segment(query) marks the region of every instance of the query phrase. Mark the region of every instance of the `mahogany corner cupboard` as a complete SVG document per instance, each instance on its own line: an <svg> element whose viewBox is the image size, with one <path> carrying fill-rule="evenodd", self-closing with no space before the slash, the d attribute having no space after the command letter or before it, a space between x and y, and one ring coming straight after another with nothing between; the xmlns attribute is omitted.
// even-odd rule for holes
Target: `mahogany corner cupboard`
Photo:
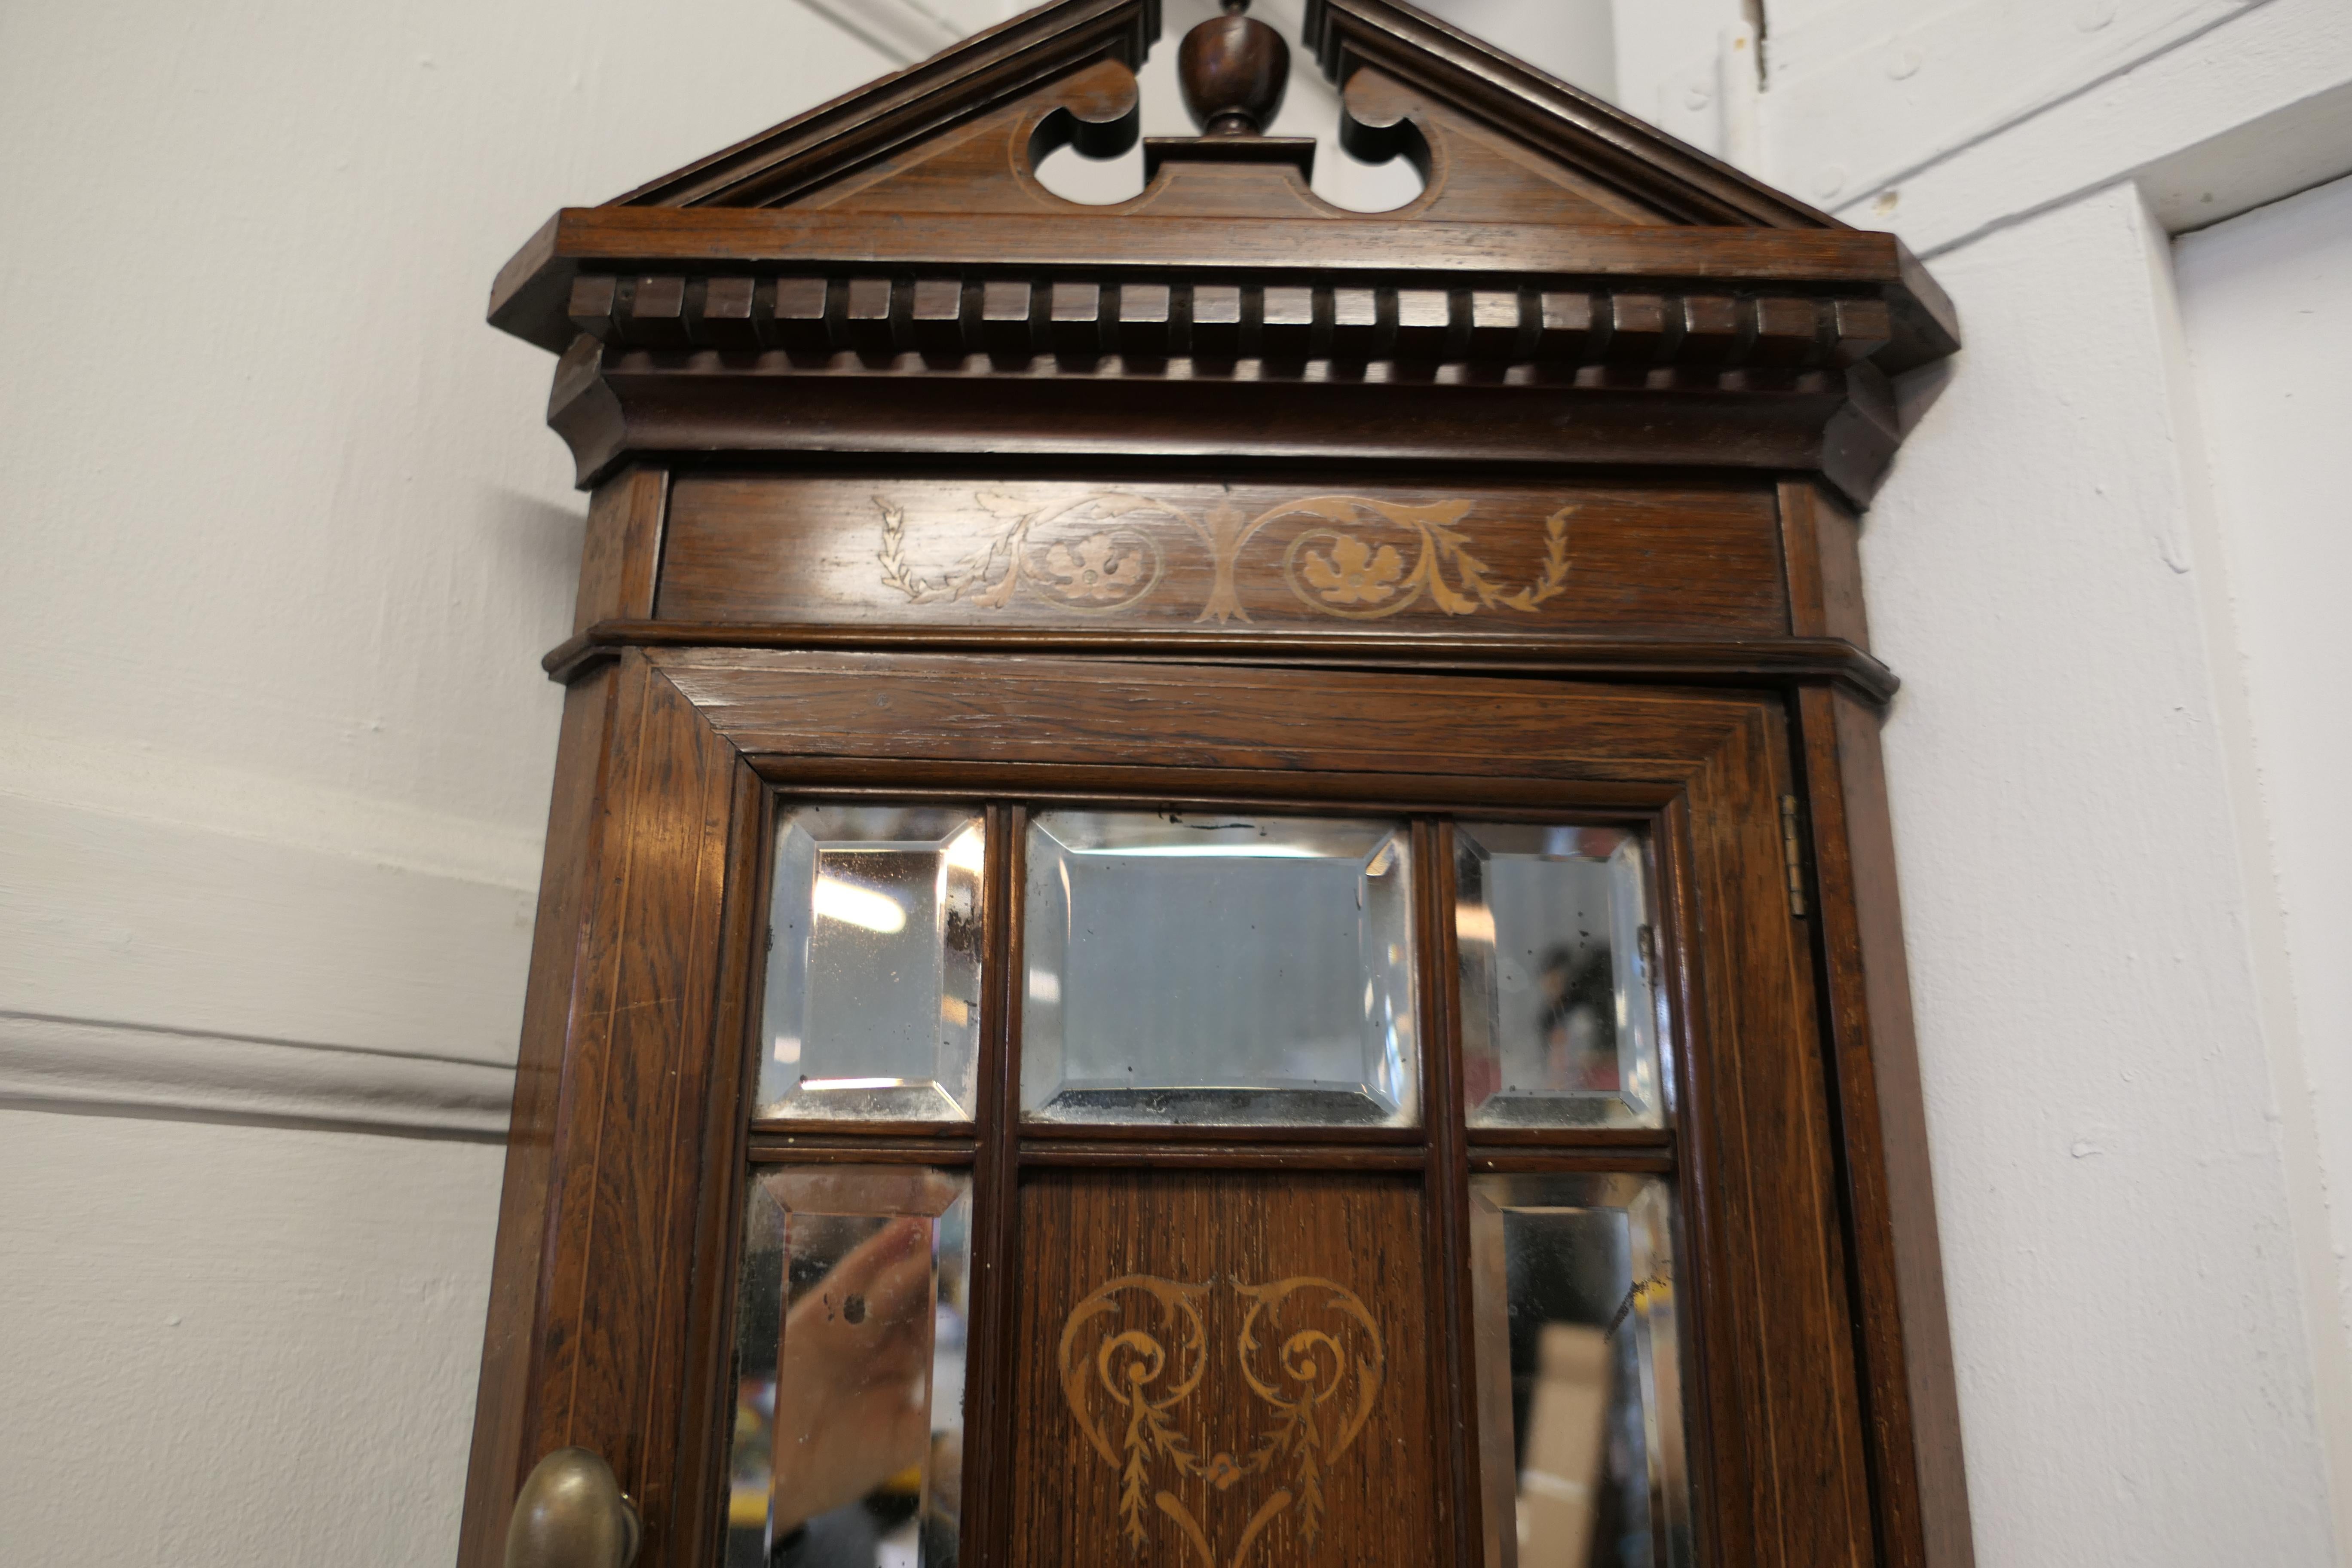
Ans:
<svg viewBox="0 0 2352 1568"><path fill-rule="evenodd" d="M1868 651L1857 521L1900 438L1888 378L1957 350L1950 305L1894 238L1849 228L1393 0L1309 0L1303 45L1343 92L1347 147L1417 166L1423 189L1394 213L1342 212L1311 194L1312 142L1261 135L1286 79L1286 41L1236 5L1181 43L1196 138L1151 140L1139 196L1088 208L1038 184L1045 153L1131 147L1153 0L1063 0L604 205L559 212L498 278L491 321L560 355L550 413L592 495L575 634L546 660L566 694L459 1561L562 1568L1966 1568L1970 1537L1877 729L1895 679Z"/></svg>

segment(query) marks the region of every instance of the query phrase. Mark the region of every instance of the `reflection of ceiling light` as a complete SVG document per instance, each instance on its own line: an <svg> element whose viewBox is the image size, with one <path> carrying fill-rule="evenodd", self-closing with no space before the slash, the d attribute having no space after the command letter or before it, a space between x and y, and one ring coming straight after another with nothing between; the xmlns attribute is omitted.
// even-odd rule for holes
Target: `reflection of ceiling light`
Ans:
<svg viewBox="0 0 2352 1568"><path fill-rule="evenodd" d="M1463 904L1456 907L1457 941L1481 942L1491 945L1496 942L1496 922L1490 909L1483 906Z"/></svg>
<svg viewBox="0 0 2352 1568"><path fill-rule="evenodd" d="M895 899L880 891L831 877L820 876L815 881L812 905L817 915L835 920L883 934L894 934L906 928L907 911Z"/></svg>
<svg viewBox="0 0 2352 1568"><path fill-rule="evenodd" d="M982 873L984 867L985 835L980 826L975 824L966 827L950 840L945 852L947 865L977 877Z"/></svg>
<svg viewBox="0 0 2352 1568"><path fill-rule="evenodd" d="M803 1079L800 1088L810 1091L871 1089L900 1088L918 1081L891 1078L867 1078L864 1079Z"/></svg>

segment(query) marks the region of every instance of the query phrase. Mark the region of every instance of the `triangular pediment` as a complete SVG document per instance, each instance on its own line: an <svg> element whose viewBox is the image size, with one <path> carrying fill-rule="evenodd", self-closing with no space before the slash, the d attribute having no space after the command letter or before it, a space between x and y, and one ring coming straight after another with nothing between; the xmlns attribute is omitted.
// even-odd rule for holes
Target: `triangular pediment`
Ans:
<svg viewBox="0 0 2352 1568"><path fill-rule="evenodd" d="M1524 181L1487 170L1488 160L1506 159L1534 176L1604 193L1612 205L1645 209L1655 222L1712 226L1843 227L1837 220L1401 0L1308 0L1305 26L1307 45L1345 98L1340 140L1349 152L1367 159L1416 154L1407 141L1414 130L1433 141L1450 137L1458 152L1478 149L1484 182L1459 166L1431 181L1433 196L1417 215L1433 221L1487 221L1529 195Z"/></svg>
<svg viewBox="0 0 2352 1568"><path fill-rule="evenodd" d="M1858 500L1883 476L1899 435L1887 379L1953 353L1958 340L1949 302L1894 237L1855 230L1397 0L1308 0L1303 42L1341 91L1341 143L1360 158L1410 158L1425 176L1420 195L1389 213L1349 212L1320 199L1309 184L1315 142L1244 133L1150 140L1142 194L1106 206L1067 201L1037 180L1040 161L1064 144L1100 158L1134 146L1142 121L1135 68L1160 37L1159 0L1059 0L599 206L562 210L501 271L489 302L492 323L562 355L551 414L591 477L635 453L933 450L1071 455L1146 448L1174 458L1249 450L1288 458L1390 460L1472 452L1506 461L1705 462L1822 471ZM1238 21L1267 77L1270 34ZM1197 420L1165 436L1174 408Z"/></svg>
<svg viewBox="0 0 2352 1568"><path fill-rule="evenodd" d="M1425 190L1401 210L1378 216L1343 212L1313 196L1306 177L1312 149L1264 146L1265 158L1155 156L1150 186L1136 199L1107 208L1084 208L1052 194L1034 175L1037 162L1066 142L1098 157L1130 148L1140 126L1134 71L1160 34L1159 0L1059 0L1023 15L914 66L640 186L607 205L665 207L795 207L856 212L1096 212L1108 215L1314 216L1357 220L1828 228L1837 221L1399 0L1308 0L1304 43L1343 96L1342 145L1370 162L1404 156L1422 168Z"/></svg>

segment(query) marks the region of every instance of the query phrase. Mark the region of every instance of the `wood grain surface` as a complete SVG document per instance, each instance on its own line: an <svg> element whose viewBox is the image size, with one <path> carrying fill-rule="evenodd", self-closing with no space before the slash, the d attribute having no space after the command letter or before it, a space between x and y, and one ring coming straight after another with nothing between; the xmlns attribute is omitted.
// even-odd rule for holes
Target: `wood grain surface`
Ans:
<svg viewBox="0 0 2352 1568"><path fill-rule="evenodd" d="M1013 1434L1014 1563L1038 1568L1130 1560L1193 1564L1205 1562L1189 1530L1156 1500L1163 1490L1192 1518L1219 1568L1292 1568L1426 1563L1435 1470L1423 1356L1426 1344L1423 1205L1418 1182L1400 1177L1127 1172L1029 1173L1021 1186L1021 1361ZM1136 1275L1197 1289L1203 1372L1197 1389L1167 1414L1194 1468L1156 1448L1144 1459L1141 1510L1122 1514L1125 1427L1094 1361L1104 1333L1100 1321L1079 1324L1078 1399L1115 1455L1108 1461L1090 1438L1065 1386L1061 1356L1073 1313L1104 1285ZM1288 1350L1267 1323L1331 1332L1353 1367L1373 1360L1381 1372L1366 1420L1345 1448L1326 1453L1318 1536L1310 1544L1298 1451L1220 1487L1217 1456L1241 1467L1281 1423L1279 1410L1247 1386L1245 1366L1285 1393L1297 1388L1275 1364L1286 1352L1302 1365L1313 1352ZM1260 1316L1255 1348L1242 1339L1251 1288L1295 1279L1324 1280L1359 1300L1376 1328L1369 1331L1320 1301ZM1128 1291L1105 1314L1122 1331L1154 1335L1173 1362L1185 1324L1168 1324L1148 1300ZM1328 1451L1359 1390L1350 1385L1320 1412ZM1254 1517L1281 1492L1292 1499L1236 1556Z"/></svg>
<svg viewBox="0 0 2352 1568"><path fill-rule="evenodd" d="M574 633L610 619L645 617L653 613L663 553L663 533L670 509L669 473L666 468L627 467L596 488L591 502L581 562L580 586L575 604Z"/></svg>
<svg viewBox="0 0 2352 1568"><path fill-rule="evenodd" d="M797 654L714 649L660 649L647 655L734 744L765 763L870 758L955 764L996 762L1263 773L1475 775L1649 784L1652 800L1694 776L1728 730L1755 721L1759 700L1725 692L1638 690L1527 680L1096 662L1055 658ZM1224 784L1252 795L1280 781L1231 777Z"/></svg>
<svg viewBox="0 0 2352 1568"><path fill-rule="evenodd" d="M657 619L678 621L1003 627L1312 628L1337 637L1383 631L1510 637L1575 632L1774 635L1789 628L1775 499L1769 486L1349 484L1339 475L1298 481L1052 481L915 477L879 471L847 476L696 475L677 479L669 511Z"/></svg>
<svg viewBox="0 0 2352 1568"><path fill-rule="evenodd" d="M692 1264L704 1184L715 1172L704 1151L729 854L743 776L740 756L660 672L635 655L576 695L568 709L562 773L537 940L500 1237L461 1563L489 1568L502 1561L506 1523L519 1480L548 1451L576 1444L601 1453L646 1512L649 1562L665 1562L677 1493L680 1367L688 1347L688 1318L707 1316L715 1303L695 1299Z"/></svg>
<svg viewBox="0 0 2352 1568"><path fill-rule="evenodd" d="M1862 1350L1871 1372L1870 1434L1887 1563L1905 1568L1973 1568L1973 1538L1967 1500L1957 1388L1895 873L1894 846L1876 714L1824 689L1805 692L1800 710L1821 910L1821 942L1843 1155L1851 1194Z"/></svg>
<svg viewBox="0 0 2352 1568"><path fill-rule="evenodd" d="M968 1568L1150 1563L1213 1568L1474 1564L1503 1555L1480 1537L1478 1425L1466 1243L1472 1172L1644 1172L1672 1182L1700 1568L1969 1568L1969 1515L1875 718L1895 680L1867 651L1857 516L1901 439L1888 377L1957 351L1951 303L1893 236L1859 233L1396 0L1307 0L1304 42L1341 90L1350 153L1414 162L1424 189L1399 213L1343 214L1312 195L1301 147L1247 135L1155 142L1142 195L1103 210L1067 204L1034 179L1054 149L1118 153L1139 132L1134 68L1160 26L1157 0L1060 0L596 207L562 210L499 273L491 322L561 355L548 416L593 486L573 636L548 663L568 683L458 1561L495 1568L520 1477L555 1446L595 1448L645 1510L644 1568L708 1568L727 1504L732 1305L746 1168L883 1162L968 1167L975 1196L961 1558ZM1423 1123L1405 1130L1028 1128L1019 1121L1024 814L1045 804L1372 812L1412 820ZM797 794L906 799L984 800L990 845L981 1090L971 1123L812 1127L751 1121L776 802ZM1463 1126L1449 837L1461 814L1609 821L1650 836L1672 1126L1633 1134L1564 1128L1470 1136Z"/></svg>

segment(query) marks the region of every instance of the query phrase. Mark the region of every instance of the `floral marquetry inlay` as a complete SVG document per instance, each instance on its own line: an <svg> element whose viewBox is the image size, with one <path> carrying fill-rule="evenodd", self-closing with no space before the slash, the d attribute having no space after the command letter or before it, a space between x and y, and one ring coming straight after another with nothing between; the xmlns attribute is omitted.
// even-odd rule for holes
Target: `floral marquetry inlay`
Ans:
<svg viewBox="0 0 2352 1568"><path fill-rule="evenodd" d="M1392 616L1425 601L1449 616L1496 611L1533 614L1566 590L1570 570L1568 524L1577 507L1560 507L1544 523L1544 554L1533 578L1522 583L1501 582L1474 550L1473 501L1456 499L1415 505L1340 493L1288 500L1253 514L1223 500L1197 509L1160 497L1106 490L1035 506L1003 493L982 491L975 500L995 521L961 559L941 566L918 566L906 554L906 511L883 495L873 497L882 519L879 561L883 582L917 605L956 603L1001 611L1024 596L1082 615L1111 615L1139 607L1168 575L1167 550L1179 542L1205 550L1213 566L1197 622L1249 621L1236 581L1244 550L1262 535L1288 541L1280 557L1281 579L1293 596L1310 611L1352 620Z"/></svg>
<svg viewBox="0 0 2352 1568"><path fill-rule="evenodd" d="M1330 1280L1303 1276L1255 1286L1235 1279L1191 1284L1132 1274L1102 1285L1073 1309L1060 1339L1059 1365L1064 1395L1088 1447L1118 1474L1118 1519L1129 1549L1142 1551L1151 1511L1170 1520L1205 1568L1244 1568L1266 1533L1286 1519L1310 1552L1324 1534L1328 1469L1357 1443L1379 1401L1387 1365L1381 1327L1359 1296ZM1195 1409L1203 1383L1249 1395L1242 1410ZM1239 1310L1238 1331L1214 1336L1210 1325ZM1219 1501L1251 1481L1229 1510ZM1209 1375L1223 1357L1228 1376ZM1215 1440L1228 1425L1234 1441Z"/></svg>

